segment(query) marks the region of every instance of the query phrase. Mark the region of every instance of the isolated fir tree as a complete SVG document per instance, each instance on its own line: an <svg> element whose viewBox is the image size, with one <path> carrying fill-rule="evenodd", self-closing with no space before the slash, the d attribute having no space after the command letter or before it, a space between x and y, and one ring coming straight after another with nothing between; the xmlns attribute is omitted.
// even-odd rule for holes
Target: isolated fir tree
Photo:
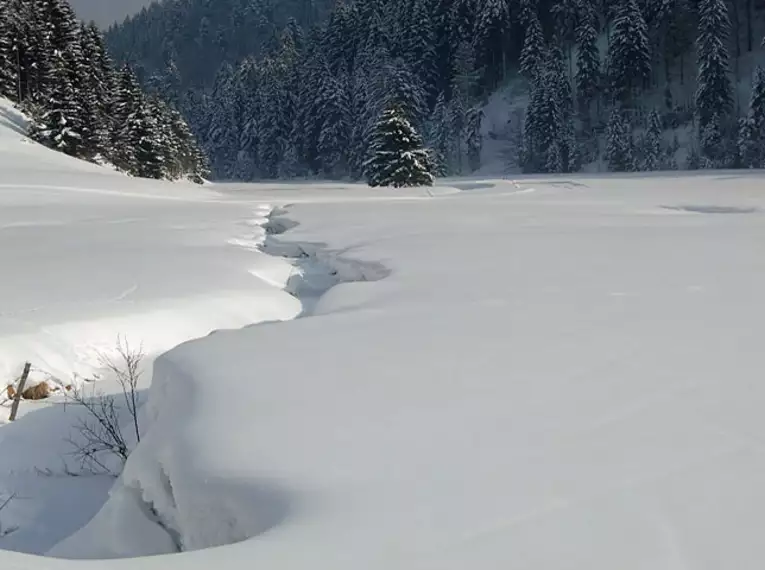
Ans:
<svg viewBox="0 0 765 570"><path fill-rule="evenodd" d="M606 136L606 149L605 156L608 166L609 171L616 172L625 172L634 170L634 166L631 135L629 125L624 119L621 109L615 108L611 113L607 127Z"/></svg>
<svg viewBox="0 0 765 570"><path fill-rule="evenodd" d="M364 166L367 181L370 186L392 186L396 187L411 186L430 186L434 183L433 169L429 152L424 148L422 140L409 121L403 111L394 106L384 112L376 125L369 149L369 157Z"/></svg>
<svg viewBox="0 0 765 570"><path fill-rule="evenodd" d="M646 24L636 0L619 0L608 47L608 73L612 95L614 99L624 105L633 105L637 93L646 83L650 77L651 69L651 55Z"/></svg>
<svg viewBox="0 0 765 570"><path fill-rule="evenodd" d="M523 47L520 56L520 71L528 80L532 81L536 80L544 61L545 53L545 43L542 28L535 10L531 12L527 15L525 37Z"/></svg>
<svg viewBox="0 0 765 570"><path fill-rule="evenodd" d="M695 96L696 111L702 131L716 115L718 123L731 110L733 97L727 44L730 30L730 24L727 7L724 0L699 0L699 25L697 41L697 55L698 69L697 88Z"/></svg>
<svg viewBox="0 0 765 570"><path fill-rule="evenodd" d="M762 67L758 66L753 75L751 94L747 115L741 119L740 124L738 144L742 167L750 168L765 168L765 72Z"/></svg>
<svg viewBox="0 0 765 570"><path fill-rule="evenodd" d="M657 111L654 108L648 115L646 132L643 138L641 170L650 171L658 170L662 167L663 157L661 120Z"/></svg>

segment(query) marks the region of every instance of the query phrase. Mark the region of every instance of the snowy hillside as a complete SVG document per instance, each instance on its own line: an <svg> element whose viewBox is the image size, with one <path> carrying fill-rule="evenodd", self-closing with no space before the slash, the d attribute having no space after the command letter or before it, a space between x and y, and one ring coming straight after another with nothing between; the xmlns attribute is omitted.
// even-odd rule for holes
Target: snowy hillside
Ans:
<svg viewBox="0 0 765 570"><path fill-rule="evenodd" d="M24 143L0 125L0 139L16 151L0 153L0 256L5 269L2 289L0 359L9 375L27 358L66 374L92 367L92 352L126 333L154 354L188 339L157 358L141 415L143 437L107 498L108 478L67 476L59 470L71 408L26 404L22 420L0 429L0 496L19 495L0 515L3 528L20 527L0 538L0 547L68 558L118 558L167 553L164 557L92 562L100 568L187 568L496 569L759 569L765 552L759 530L765 521L763 389L758 379L765 308L760 301L765 275L759 247L765 238L765 177L747 174L450 181L451 187L411 192L332 185L228 185L204 187L142 182L105 171L83 172L76 163L51 164L45 150ZM0 551L0 567L22 570L79 569L84 563ZM38 161L48 173L30 171Z"/></svg>

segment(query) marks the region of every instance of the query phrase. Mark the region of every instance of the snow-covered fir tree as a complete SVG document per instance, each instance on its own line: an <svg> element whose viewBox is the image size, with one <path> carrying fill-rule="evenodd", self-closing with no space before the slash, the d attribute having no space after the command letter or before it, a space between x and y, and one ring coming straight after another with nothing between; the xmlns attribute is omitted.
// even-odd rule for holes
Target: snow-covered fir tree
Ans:
<svg viewBox="0 0 765 570"><path fill-rule="evenodd" d="M582 118L588 120L592 111L592 105L597 99L601 83L601 67L600 54L598 46L598 35L596 27L596 15L593 9L586 3L582 10L580 19L576 28L576 36L577 54L575 79L577 100Z"/></svg>
<svg viewBox="0 0 765 570"><path fill-rule="evenodd" d="M698 77L695 98L696 112L698 116L700 148L704 160L702 164L706 167L722 167L725 162L725 144L723 131L729 121L729 113L732 107L733 98L730 74L729 52L726 44L730 29L730 21L727 7L724 0L699 0L699 27L697 41Z"/></svg>
<svg viewBox="0 0 765 570"><path fill-rule="evenodd" d="M530 81L536 80L544 61L546 48L543 32L536 11L530 11L527 16L524 42L520 57L519 65L521 73Z"/></svg>
<svg viewBox="0 0 765 570"><path fill-rule="evenodd" d="M623 112L618 108L614 108L611 113L608 124L606 134L606 149L605 156L609 171L616 172L625 172L634 170L633 150L632 149L633 145L629 125L623 117Z"/></svg>
<svg viewBox="0 0 765 570"><path fill-rule="evenodd" d="M14 33L14 27L11 20L11 0L0 0L0 97L4 97L12 99L17 97L17 74L14 53L14 46L15 42Z"/></svg>
<svg viewBox="0 0 765 570"><path fill-rule="evenodd" d="M558 173L576 170L578 163L578 156L573 129L574 113L571 87L564 68L563 55L559 47L552 46L548 53L543 73L532 89L531 100L526 112L523 134L523 149L520 161L525 171Z"/></svg>
<svg viewBox="0 0 765 570"><path fill-rule="evenodd" d="M738 147L742 165L747 168L765 168L765 72L762 67L758 66L755 71L753 76L751 94L747 115L741 119L738 143Z"/></svg>
<svg viewBox="0 0 765 570"><path fill-rule="evenodd" d="M740 140L752 139L719 92L728 49L733 70L747 69L752 34L763 14L748 0L432 0L282 0L187 0L157 4L108 32L109 45L117 61L135 60L140 82L177 105L211 158L215 177L251 179L301 176L357 179L363 177L363 166L381 113L397 101L414 128L425 137L440 168L455 174L477 167L482 137L476 135L474 109L501 98L496 89L508 89L513 109L525 105L523 168L530 171L574 171L582 162L603 163L609 109L617 104L635 123L624 127L626 139L635 136L633 168L655 168L656 160L643 156L649 136L636 119L647 115L662 93L668 95L658 117L667 128L688 129L696 122L695 144L703 157L701 166L735 165ZM38 34L19 55L16 87L31 106L34 94L43 93L51 65L33 65L34 55L50 38ZM660 168L671 166L671 145L663 145L658 162ZM492 124L481 136L509 136L499 124ZM733 17L734 34L726 35L725 5ZM548 49L556 52L556 73L549 72ZM695 103L685 95L695 88L698 70L699 84ZM517 74L529 81L516 84ZM327 94L337 88L338 98Z"/></svg>
<svg viewBox="0 0 765 570"><path fill-rule="evenodd" d="M137 80L132 74L117 74L107 53L103 37L96 26L80 24L66 0L0 0L0 95L10 98L30 116L29 136L56 150L93 162L110 162L131 175L176 178L192 176L198 179L204 170L204 157L183 118L169 109L163 104L153 104L144 97ZM177 166L171 169L160 166L172 162ZM188 155L181 160L182 151ZM131 94L123 92L127 87Z"/></svg>
<svg viewBox="0 0 765 570"><path fill-rule="evenodd" d="M662 129L660 117L657 111L653 108L648 116L645 136L643 137L642 152L641 170L650 171L659 170L663 165L663 158L664 154L662 142Z"/></svg>
<svg viewBox="0 0 765 570"><path fill-rule="evenodd" d="M464 129L466 150L468 163L471 173L479 169L481 162L481 155L483 144L483 140L481 132L482 121L484 115L481 109L477 107L472 107L467 112L465 116L465 125Z"/></svg>
<svg viewBox="0 0 765 570"><path fill-rule="evenodd" d="M438 97L435 106L428 123L427 135L427 142L432 153L434 170L437 175L444 176L452 173L455 160L453 154L452 133L452 129L449 112L444 95L442 92Z"/></svg>
<svg viewBox="0 0 765 570"><path fill-rule="evenodd" d="M619 0L608 47L608 74L612 96L615 100L623 105L632 105L638 92L646 85L651 73L651 54L646 23L636 0Z"/></svg>
<svg viewBox="0 0 765 570"><path fill-rule="evenodd" d="M366 180L370 186L392 186L396 187L411 186L430 186L434 183L433 167L430 154L424 147L422 139L410 122L402 109L393 106L383 112L377 123L370 143L368 160L364 164Z"/></svg>

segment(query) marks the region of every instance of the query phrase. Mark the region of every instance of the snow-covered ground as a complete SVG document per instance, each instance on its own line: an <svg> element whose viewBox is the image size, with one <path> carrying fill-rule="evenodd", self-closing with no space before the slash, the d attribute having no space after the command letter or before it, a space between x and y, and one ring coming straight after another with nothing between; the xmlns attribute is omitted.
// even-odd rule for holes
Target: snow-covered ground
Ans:
<svg viewBox="0 0 765 570"><path fill-rule="evenodd" d="M66 413L51 405L0 429L0 484L31 484L20 491L38 511L14 500L22 529L0 540L0 546L70 558L114 558L194 550L185 554L87 563L0 552L0 567L36 570L82 568L155 568L412 569L758 569L765 554L765 469L761 340L765 327L765 260L765 178L753 173L559 179L449 181L450 189L400 193L330 185L190 187L134 181L115 174L59 172L29 183L21 165L7 184L5 164L0 192L0 259L3 263L2 328L0 358L12 373L24 359L38 359L61 374L90 369L93 353L121 333L145 342L152 353L216 329L158 356L142 417L145 434L102 508L108 480L50 476L44 493L18 474L33 466L55 468ZM282 286L306 296L301 306Z"/></svg>

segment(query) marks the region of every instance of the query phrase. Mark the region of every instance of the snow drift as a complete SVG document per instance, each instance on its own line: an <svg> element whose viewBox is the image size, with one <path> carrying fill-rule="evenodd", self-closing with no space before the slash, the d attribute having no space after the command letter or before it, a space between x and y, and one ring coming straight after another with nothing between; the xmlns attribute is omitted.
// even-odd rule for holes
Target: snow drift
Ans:
<svg viewBox="0 0 765 570"><path fill-rule="evenodd" d="M757 380L763 313L759 299L765 279L756 247L764 238L760 176L731 176L577 179L568 184L538 180L518 185L494 182L487 188L423 201L307 204L291 207L286 216L299 224L276 238L284 244L321 244L325 255L386 268L384 280L336 285L317 302L309 318L226 331L178 347L158 359L150 397L148 437L131 459L111 502L90 524L52 551L54 555L108 557L197 549L239 541L237 545L139 562L142 567L216 563L232 567L331 568L715 568L721 559L733 568L758 568L764 551L758 533L765 511L760 401L765 395ZM165 530L164 543L138 541L125 524L135 506L124 497L140 489L138 505L150 505Z"/></svg>

